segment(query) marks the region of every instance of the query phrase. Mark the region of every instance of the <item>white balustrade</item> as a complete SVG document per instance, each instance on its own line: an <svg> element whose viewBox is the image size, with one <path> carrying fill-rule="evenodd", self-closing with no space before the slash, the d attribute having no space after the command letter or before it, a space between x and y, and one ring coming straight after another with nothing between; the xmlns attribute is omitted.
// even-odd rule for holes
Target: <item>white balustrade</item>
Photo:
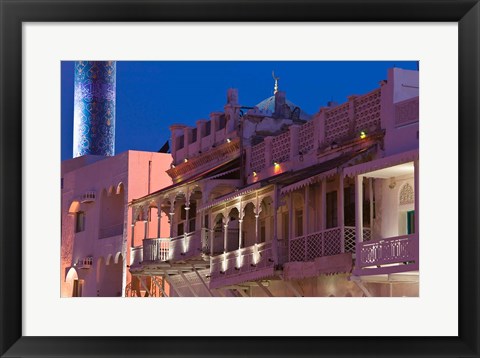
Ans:
<svg viewBox="0 0 480 358"><path fill-rule="evenodd" d="M361 268L371 266L376 266L388 264L405 263L418 260L418 239L414 234L395 237L360 243L357 244L358 258L357 267Z"/></svg>
<svg viewBox="0 0 480 358"><path fill-rule="evenodd" d="M318 257L338 255L343 252L355 253L355 227L336 227L298 237L289 240L289 262L297 261L302 262L307 261L311 261ZM364 228L364 238L366 237L370 238L371 234L370 228ZM342 249L341 232L344 229L344 246Z"/></svg>
<svg viewBox="0 0 480 358"><path fill-rule="evenodd" d="M143 239L143 261L165 261L169 260L170 252L170 238L155 238L153 239Z"/></svg>
<svg viewBox="0 0 480 358"><path fill-rule="evenodd" d="M272 267L274 263L272 255L272 249L270 241L269 243L262 243L251 246L212 257L210 261L211 279L227 276L237 275L254 271L268 267Z"/></svg>

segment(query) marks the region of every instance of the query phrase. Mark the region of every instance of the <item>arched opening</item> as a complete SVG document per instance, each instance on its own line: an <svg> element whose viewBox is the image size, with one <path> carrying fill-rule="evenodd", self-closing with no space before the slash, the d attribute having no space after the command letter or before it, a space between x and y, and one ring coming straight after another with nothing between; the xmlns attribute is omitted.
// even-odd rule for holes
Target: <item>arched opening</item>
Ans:
<svg viewBox="0 0 480 358"><path fill-rule="evenodd" d="M223 214L217 214L213 222L213 254L215 255L223 253L224 249L224 242L223 225L223 221L224 219Z"/></svg>
<svg viewBox="0 0 480 358"><path fill-rule="evenodd" d="M65 289L63 292L63 296L66 297L79 297L83 296L81 291L83 287L83 282L79 282L78 274L75 268L73 268L73 267L69 269L65 279Z"/></svg>
<svg viewBox="0 0 480 358"><path fill-rule="evenodd" d="M143 207L138 207L133 209L137 211L135 211L135 215L133 219L133 225L134 233L133 231L134 236L133 240L134 246L141 246L144 238L145 238L145 227L144 220L146 220L146 218L144 218Z"/></svg>
<svg viewBox="0 0 480 358"><path fill-rule="evenodd" d="M243 219L242 228L243 234L242 247L247 247L255 245L255 227L256 223L254 209L255 208L253 203L248 203L244 209L244 215Z"/></svg>
<svg viewBox="0 0 480 358"><path fill-rule="evenodd" d="M261 205L261 211L259 216L258 239L258 243L268 242L272 241L274 229L274 208L273 201L271 197L267 197L262 200Z"/></svg>
<svg viewBox="0 0 480 358"><path fill-rule="evenodd" d="M228 217L227 238L226 247L226 251L232 251L238 249L239 245L239 212L237 208L234 208L229 212Z"/></svg>

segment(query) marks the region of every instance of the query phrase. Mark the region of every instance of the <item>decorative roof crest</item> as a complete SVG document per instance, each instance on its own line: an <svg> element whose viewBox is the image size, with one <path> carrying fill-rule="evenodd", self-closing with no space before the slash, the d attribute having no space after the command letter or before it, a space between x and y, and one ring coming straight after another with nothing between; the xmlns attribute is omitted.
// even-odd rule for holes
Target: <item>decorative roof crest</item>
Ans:
<svg viewBox="0 0 480 358"><path fill-rule="evenodd" d="M279 81L280 77L275 77L274 71L272 71L272 76L275 81L274 89L274 93L275 95L278 91L278 79Z"/></svg>

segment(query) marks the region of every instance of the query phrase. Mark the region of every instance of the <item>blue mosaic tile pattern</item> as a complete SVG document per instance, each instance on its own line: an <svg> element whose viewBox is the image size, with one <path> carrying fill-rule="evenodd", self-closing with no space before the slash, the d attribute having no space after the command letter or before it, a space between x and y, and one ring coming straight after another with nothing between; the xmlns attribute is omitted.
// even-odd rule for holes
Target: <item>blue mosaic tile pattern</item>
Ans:
<svg viewBox="0 0 480 358"><path fill-rule="evenodd" d="M73 150L73 157L76 157L89 154L94 155L113 156L115 147L115 107L116 85L116 61L75 61L74 88L74 127Z"/></svg>

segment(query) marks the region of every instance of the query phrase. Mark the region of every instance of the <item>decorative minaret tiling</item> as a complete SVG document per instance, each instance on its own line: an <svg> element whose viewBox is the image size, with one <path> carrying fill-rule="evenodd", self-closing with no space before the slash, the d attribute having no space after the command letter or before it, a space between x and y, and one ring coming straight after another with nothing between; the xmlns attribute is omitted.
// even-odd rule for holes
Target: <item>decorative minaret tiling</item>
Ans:
<svg viewBox="0 0 480 358"><path fill-rule="evenodd" d="M74 88L74 127L73 150L73 157L76 157L89 154L94 155L113 156L115 147L115 108L116 86L116 61L75 61Z"/></svg>

